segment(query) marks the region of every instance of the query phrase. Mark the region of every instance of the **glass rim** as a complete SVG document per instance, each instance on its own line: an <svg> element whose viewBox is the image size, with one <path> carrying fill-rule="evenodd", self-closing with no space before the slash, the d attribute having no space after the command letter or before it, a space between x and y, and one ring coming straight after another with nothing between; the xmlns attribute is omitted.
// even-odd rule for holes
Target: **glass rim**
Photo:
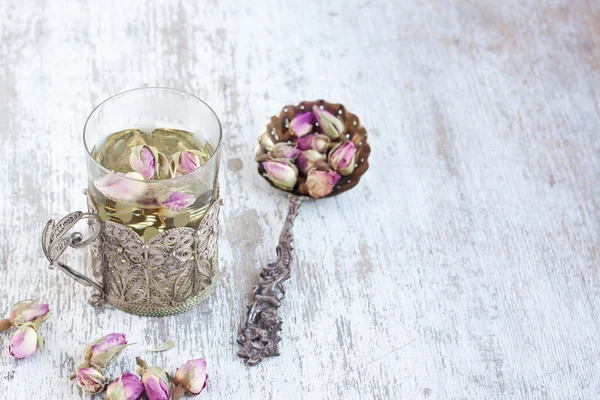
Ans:
<svg viewBox="0 0 600 400"><path fill-rule="evenodd" d="M221 122L218 116L212 107L208 103L196 96L181 90L165 87L154 86L152 87L141 87L127 90L113 95L104 100L95 107L88 116L84 125L82 135L83 144L86 151L86 155L99 169L107 174L117 175L124 179L151 184L155 184L169 182L174 182L179 180L188 179L205 168L214 157L218 156L222 140L223 131ZM100 164L93 158L86 141L86 130L91 117L95 114L98 109L108 102L122 95L148 89L155 89L179 93L192 98L198 101L208 108L217 121L218 127L218 141L210 158L203 164L194 170L187 174L173 177L166 179L149 180L127 177L109 169Z"/></svg>

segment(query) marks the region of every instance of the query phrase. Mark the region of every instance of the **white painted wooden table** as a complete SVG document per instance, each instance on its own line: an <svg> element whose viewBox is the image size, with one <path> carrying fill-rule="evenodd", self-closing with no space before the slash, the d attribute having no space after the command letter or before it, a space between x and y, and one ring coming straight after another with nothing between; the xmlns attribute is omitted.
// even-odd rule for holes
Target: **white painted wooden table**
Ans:
<svg viewBox="0 0 600 400"><path fill-rule="evenodd" d="M0 2L0 191L0 309L5 314L18 299L38 297L52 304L55 316L43 327L47 351L17 362L8 356L9 334L0 334L0 399L85 399L69 378L87 341L113 331L125 332L135 343L109 371L114 375L133 368L135 356L172 336L178 347L163 354L143 353L149 362L173 369L190 357L207 357L210 379L205 399L598 398L600 394L600 3L580 0L516 1L254 1L218 0L192 2L11 0ZM144 85L177 87L206 99L222 117L225 133L220 176L225 203L221 218L220 262L222 274L215 294L194 311L175 317L159 319L135 317L110 308L99 315L85 303L92 292L57 272L47 270L38 240L45 220L85 207L86 173L81 139L83 123L94 106L112 94ZM287 202L257 175L252 150L264 122L284 104L317 97L343 103L364 121L372 147L371 168L357 188L335 199L305 204L295 225L297 259L283 308L282 355L249 369L237 358L235 336L260 266L272 258ZM71 253L69 261L76 266L90 261L84 251Z"/></svg>

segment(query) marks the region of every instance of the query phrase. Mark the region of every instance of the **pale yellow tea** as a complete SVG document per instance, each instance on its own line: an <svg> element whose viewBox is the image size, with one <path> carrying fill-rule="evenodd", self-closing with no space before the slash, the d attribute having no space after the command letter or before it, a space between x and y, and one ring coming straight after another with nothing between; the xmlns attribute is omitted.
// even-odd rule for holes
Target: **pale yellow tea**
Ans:
<svg viewBox="0 0 600 400"><path fill-rule="evenodd" d="M167 229L181 227L197 228L213 199L214 180L217 175L218 161L212 157L216 149L207 141L200 142L192 133L182 130L159 128L149 133L143 133L137 128L114 133L95 146L91 153L94 160L110 172L97 179L90 178L89 187L92 201L103 221L111 221L123 224L132 229L147 241L159 233Z"/></svg>

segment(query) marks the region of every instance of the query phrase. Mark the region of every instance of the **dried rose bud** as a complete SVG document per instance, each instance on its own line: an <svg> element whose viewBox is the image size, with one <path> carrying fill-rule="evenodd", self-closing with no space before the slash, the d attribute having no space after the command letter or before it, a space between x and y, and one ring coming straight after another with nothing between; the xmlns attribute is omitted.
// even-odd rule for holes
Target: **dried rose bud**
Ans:
<svg viewBox="0 0 600 400"><path fill-rule="evenodd" d="M346 176L350 174L354 171L355 165L355 159L356 147L352 141L345 141L347 142L337 144L330 152L329 155L329 163L331 168L339 172L342 176Z"/></svg>
<svg viewBox="0 0 600 400"><path fill-rule="evenodd" d="M139 145L131 148L130 160L129 160L131 168L142 175L147 180L152 179L157 170L158 162L158 151L155 147L151 147L146 145Z"/></svg>
<svg viewBox="0 0 600 400"><path fill-rule="evenodd" d="M345 127L343 121L336 116L325 110L321 109L315 105L313 107L313 111L317 121L323 133L325 133L330 139L335 140L339 138L344 132Z"/></svg>
<svg viewBox="0 0 600 400"><path fill-rule="evenodd" d="M84 351L84 357L87 362L93 366L101 369L115 361L123 350L129 345L124 334L118 333L112 333L107 335L88 344Z"/></svg>
<svg viewBox="0 0 600 400"><path fill-rule="evenodd" d="M143 176L137 172L131 172L124 174L119 172L115 173L111 172L94 182L94 186L105 196L115 201L121 201L135 203L143 196L147 189Z"/></svg>
<svg viewBox="0 0 600 400"><path fill-rule="evenodd" d="M276 159L263 162L262 165L267 173L262 175L266 177L277 187L284 190L291 191L296 184L298 176L298 170L296 166L286 159Z"/></svg>
<svg viewBox="0 0 600 400"><path fill-rule="evenodd" d="M33 321L40 317L46 319L50 312L48 304L40 303L36 300L23 300L14 305L10 313L10 320L13 326L18 327L25 323Z"/></svg>
<svg viewBox="0 0 600 400"><path fill-rule="evenodd" d="M173 381L176 386L173 392L173 400L179 400L184 394L197 395L206 387L208 378L206 371L206 360L200 357L199 359L191 360L187 362L177 370L173 377Z"/></svg>
<svg viewBox="0 0 600 400"><path fill-rule="evenodd" d="M177 212L181 211L186 208L193 204L196 200L195 196L191 194L182 192L171 192L164 200L160 202L161 205L171 211Z"/></svg>
<svg viewBox="0 0 600 400"><path fill-rule="evenodd" d="M171 165L172 175L178 173L183 175L188 174L199 168L201 166L205 164L206 155L203 151L195 150L184 150L179 152L178 152L173 155L173 161Z"/></svg>
<svg viewBox="0 0 600 400"><path fill-rule="evenodd" d="M309 170L317 166L317 163L321 162L325 162L326 158L326 155L321 153L316 150L305 150L297 157L296 164L303 175L307 175Z"/></svg>
<svg viewBox="0 0 600 400"><path fill-rule="evenodd" d="M176 172L178 172L185 175L195 170L204 164L204 160L192 151L183 151L185 152L176 153L175 160L175 164Z"/></svg>
<svg viewBox="0 0 600 400"><path fill-rule="evenodd" d="M298 149L303 150L316 150L321 153L325 153L326 152L330 142L330 140L328 136L321 134L309 134L297 139Z"/></svg>
<svg viewBox="0 0 600 400"><path fill-rule="evenodd" d="M334 171L321 171L314 169L308 173L306 183L307 187L309 196L314 198L318 198L326 196L332 192L334 185L341 179L340 174Z"/></svg>
<svg viewBox="0 0 600 400"><path fill-rule="evenodd" d="M145 145L131 147L131 152L129 161L132 169L142 175L144 179L149 180L155 176L159 179L166 179L170 177L171 173L171 169L170 164L166 157L154 147Z"/></svg>
<svg viewBox="0 0 600 400"><path fill-rule="evenodd" d="M90 394L96 394L102 392L106 384L106 379L103 374L101 370L85 364L78 367L75 374L77 385L87 393Z"/></svg>
<svg viewBox="0 0 600 400"><path fill-rule="evenodd" d="M289 125L289 129L291 134L298 137L301 137L311 132L312 132L315 119L313 114L309 112L305 112L297 115L293 118Z"/></svg>
<svg viewBox="0 0 600 400"><path fill-rule="evenodd" d="M43 348L43 339L36 330L34 324L30 323L25 323L19 327L19 328L14 334L9 343L9 351L10 355L17 359L27 358L35 354L37 350Z"/></svg>
<svg viewBox="0 0 600 400"><path fill-rule="evenodd" d="M136 357L137 366L136 367L136 372L140 375L142 383L145 389L145 393L149 400L168 400L170 396L169 381L165 372L159 367L148 367L147 363L139 357Z"/></svg>
<svg viewBox="0 0 600 400"><path fill-rule="evenodd" d="M112 381L107 387L105 397L106 400L137 400L144 390L142 383L137 376L126 371L122 376Z"/></svg>
<svg viewBox="0 0 600 400"><path fill-rule="evenodd" d="M300 150L297 149L295 145L291 144L283 143L277 143L268 154L273 158L279 158L294 159L300 154Z"/></svg>

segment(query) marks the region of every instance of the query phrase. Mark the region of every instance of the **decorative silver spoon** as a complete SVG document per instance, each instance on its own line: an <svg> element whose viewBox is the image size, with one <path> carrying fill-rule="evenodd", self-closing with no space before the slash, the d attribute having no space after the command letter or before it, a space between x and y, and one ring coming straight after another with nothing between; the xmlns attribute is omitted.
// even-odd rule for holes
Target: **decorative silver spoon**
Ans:
<svg viewBox="0 0 600 400"><path fill-rule="evenodd" d="M292 227L302 201L309 199L301 188L305 178L300 178L294 192L285 192L288 196L288 213L276 247L277 260L262 268L258 285L254 289L253 301L248 307L247 315L240 330L237 341L241 347L237 354L249 365L256 365L266 357L278 356L282 320L278 315L278 309L286 293L283 284L291 275L291 264L293 260L293 240ZM305 101L298 104L285 106L278 115L272 117L258 138L258 145L255 151L259 174L264 177L265 171L260 162L266 158L275 144L291 142L292 136L288 128L291 120L298 114L311 111L316 106L337 116L344 122L344 139L352 141L356 147L355 166L354 170L349 176L343 176L334 188L332 193L321 198L334 197L354 187L368 168L368 159L370 152L370 147L367 141L367 133L356 115L349 113L343 105L330 103L322 100L312 102ZM270 180L265 178L272 186L277 188Z"/></svg>

